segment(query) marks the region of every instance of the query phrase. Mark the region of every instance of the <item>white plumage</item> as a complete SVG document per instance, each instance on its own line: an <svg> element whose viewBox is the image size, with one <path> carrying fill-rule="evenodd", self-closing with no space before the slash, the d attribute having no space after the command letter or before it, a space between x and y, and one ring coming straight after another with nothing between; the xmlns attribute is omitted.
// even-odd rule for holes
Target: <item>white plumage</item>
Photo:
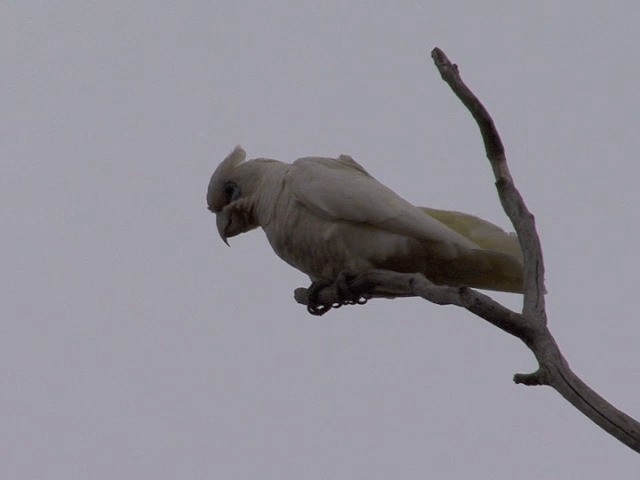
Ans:
<svg viewBox="0 0 640 480"><path fill-rule="evenodd" d="M489 222L464 213L416 207L373 178L351 157L343 155L336 159L312 157L302 158L291 164L265 159L245 160L245 152L237 146L212 174L207 193L208 208L216 214L218 230L223 240L261 226L274 250L286 262L305 273L314 281L333 281L344 270L357 275L375 268L407 273L420 272L435 283L455 286L462 285L485 289L518 292L522 292L522 260L517 238Z"/></svg>

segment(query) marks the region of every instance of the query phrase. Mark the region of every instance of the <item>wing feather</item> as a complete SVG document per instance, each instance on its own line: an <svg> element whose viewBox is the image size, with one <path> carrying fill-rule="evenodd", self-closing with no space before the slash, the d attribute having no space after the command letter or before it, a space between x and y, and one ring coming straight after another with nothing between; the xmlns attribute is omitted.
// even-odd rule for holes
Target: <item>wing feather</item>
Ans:
<svg viewBox="0 0 640 480"><path fill-rule="evenodd" d="M285 180L296 198L315 214L331 220L371 225L386 231L427 241L453 243L466 248L477 249L478 245L401 197L367 173L365 169L350 157L343 155L336 159L308 157L295 161Z"/></svg>
<svg viewBox="0 0 640 480"><path fill-rule="evenodd" d="M481 248L510 255L522 262L522 254L518 238L514 233L510 233L503 230L499 227L487 221L476 216L456 211L442 210L425 207L419 207L425 212L472 241L481 247Z"/></svg>

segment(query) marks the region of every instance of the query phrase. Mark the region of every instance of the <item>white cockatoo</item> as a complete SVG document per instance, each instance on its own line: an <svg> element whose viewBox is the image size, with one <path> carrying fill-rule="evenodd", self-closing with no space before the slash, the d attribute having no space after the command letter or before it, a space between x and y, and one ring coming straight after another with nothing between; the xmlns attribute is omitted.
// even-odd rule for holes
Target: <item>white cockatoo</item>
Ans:
<svg viewBox="0 0 640 480"><path fill-rule="evenodd" d="M373 178L366 170L349 156L341 155L337 159L314 157L301 158L290 164L263 158L246 161L245 151L238 145L221 163L212 175L207 192L207 207L216 214L217 229L224 242L230 237L261 227L276 254L289 264L308 275L312 282L334 282L344 271L354 276L377 269L406 273L421 273L437 285L464 286L510 292L522 292L523 284L522 256L517 237L482 219L464 213L416 207Z"/></svg>

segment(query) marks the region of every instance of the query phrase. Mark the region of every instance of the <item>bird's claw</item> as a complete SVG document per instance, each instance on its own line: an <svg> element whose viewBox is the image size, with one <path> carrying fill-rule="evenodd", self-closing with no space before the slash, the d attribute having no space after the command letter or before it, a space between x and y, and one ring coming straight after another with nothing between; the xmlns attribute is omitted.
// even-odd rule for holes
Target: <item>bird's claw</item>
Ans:
<svg viewBox="0 0 640 480"><path fill-rule="evenodd" d="M345 305L363 305L371 298L370 295L365 294L353 288L353 282L358 276L347 271L341 271L336 279L335 284L338 296L338 302L340 306Z"/></svg>
<svg viewBox="0 0 640 480"><path fill-rule="evenodd" d="M357 291L352 288L352 282L358 277L347 271L341 271L334 282L326 281L316 281L312 283L308 290L308 296L307 309L309 313L319 316L325 314L332 308L339 308L345 305L364 305L371 297L371 295ZM331 304L325 304L319 303L319 294L321 290L334 285L337 295L337 300Z"/></svg>
<svg viewBox="0 0 640 480"><path fill-rule="evenodd" d="M324 280L312 282L307 292L308 299L307 304L307 309L310 314L319 316L326 314L334 305L319 303L319 292L332 285L332 282Z"/></svg>

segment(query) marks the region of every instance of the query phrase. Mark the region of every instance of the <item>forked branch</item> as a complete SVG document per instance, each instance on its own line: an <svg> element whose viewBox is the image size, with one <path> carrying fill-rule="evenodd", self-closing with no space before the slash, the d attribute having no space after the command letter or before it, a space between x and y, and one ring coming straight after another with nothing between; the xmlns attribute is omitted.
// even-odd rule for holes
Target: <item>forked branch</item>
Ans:
<svg viewBox="0 0 640 480"><path fill-rule="evenodd" d="M541 244L536 230L534 218L527 208L522 197L516 188L508 168L503 145L492 118L479 100L461 79L457 65L451 63L442 50L435 48L432 52L432 57L443 79L451 88L476 120L484 142L486 154L494 172L499 199L519 238L524 260L524 291L523 310L521 314L508 309L487 296L467 287L460 288L434 285L421 274L403 274L386 271L372 271L351 280L348 286L351 293L365 298L419 296L439 305L454 305L464 308L524 342L536 357L540 368L529 374L516 374L513 379L517 383L527 385L548 385L555 389L568 401L600 427L640 454L640 423L610 404L582 381L570 368L548 328L544 299L544 266ZM317 292L318 301L326 305L341 304L341 289L334 285ZM295 293L296 300L304 305L308 303L308 290L300 287Z"/></svg>

